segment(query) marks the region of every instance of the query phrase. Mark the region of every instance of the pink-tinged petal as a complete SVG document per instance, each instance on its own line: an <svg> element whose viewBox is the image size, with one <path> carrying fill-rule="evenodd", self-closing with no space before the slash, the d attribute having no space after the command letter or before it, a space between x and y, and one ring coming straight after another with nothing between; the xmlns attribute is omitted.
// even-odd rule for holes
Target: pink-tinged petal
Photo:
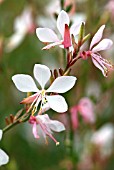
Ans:
<svg viewBox="0 0 114 170"><path fill-rule="evenodd" d="M39 135L37 133L37 124L38 123L34 122L32 132L33 130L33 133L34 137L38 139L39 137Z"/></svg>
<svg viewBox="0 0 114 170"><path fill-rule="evenodd" d="M64 47L65 48L69 48L71 45L71 41L70 32L69 28L67 24L65 24L64 37L63 43Z"/></svg>
<svg viewBox="0 0 114 170"><path fill-rule="evenodd" d="M79 124L78 119L78 111L77 106L75 106L71 108L70 111L71 115L72 129L75 131L77 128Z"/></svg>
<svg viewBox="0 0 114 170"><path fill-rule="evenodd" d="M77 79L76 77L72 76L62 76L57 78L56 78L52 84L46 91L46 92L50 92L63 93L67 92L69 90L74 86Z"/></svg>
<svg viewBox="0 0 114 170"><path fill-rule="evenodd" d="M93 104L89 98L84 97L84 98L81 99L78 105L78 110L82 116L85 122L88 123L94 123L95 121L94 107Z"/></svg>
<svg viewBox="0 0 114 170"><path fill-rule="evenodd" d="M50 119L48 115L49 114L45 114L43 115L39 115L35 117L39 120L41 121L39 122L46 123L50 123Z"/></svg>
<svg viewBox="0 0 114 170"><path fill-rule="evenodd" d="M65 25L66 23L69 27L69 17L67 13L63 10L59 13L57 21L57 27L63 38L64 38L64 33Z"/></svg>
<svg viewBox="0 0 114 170"><path fill-rule="evenodd" d="M57 112L62 113L67 111L68 109L67 103L66 102L64 98L65 97L63 97L59 95L54 95L52 96L46 96L46 98L49 104L50 108Z"/></svg>
<svg viewBox="0 0 114 170"><path fill-rule="evenodd" d="M50 120L49 126L50 128L51 129L56 132L60 132L65 130L65 128L64 124L58 121L54 120Z"/></svg>
<svg viewBox="0 0 114 170"><path fill-rule="evenodd" d="M20 103L21 104L28 104L33 103L34 100L37 99L38 93L35 93L35 94L23 99Z"/></svg>
<svg viewBox="0 0 114 170"><path fill-rule="evenodd" d="M99 44L95 46L92 50L92 52L96 52L104 50L106 50L110 49L113 44L112 40L108 39L103 39L103 40L99 42Z"/></svg>
<svg viewBox="0 0 114 170"><path fill-rule="evenodd" d="M1 148L0 150L0 166L7 164L9 161L9 157Z"/></svg>
<svg viewBox="0 0 114 170"><path fill-rule="evenodd" d="M93 38L90 45L90 49L92 49L93 46L101 40L105 26L106 25L102 25L96 33Z"/></svg>
<svg viewBox="0 0 114 170"><path fill-rule="evenodd" d="M38 82L42 88L43 90L45 85L49 79L51 75L50 69L46 66L44 65L39 64L35 64L34 69L33 73L34 71L34 76L35 78Z"/></svg>
<svg viewBox="0 0 114 170"><path fill-rule="evenodd" d="M28 75L22 74L16 74L18 75L14 75L12 78L13 81L18 90L22 91L23 92L38 92L39 91L38 88L37 88L35 83L32 77Z"/></svg>
<svg viewBox="0 0 114 170"><path fill-rule="evenodd" d="M70 34L73 34L75 36L79 34L81 23L82 25L82 22L78 24L77 23L73 24L70 29ZM83 21L83 23L84 23L84 22Z"/></svg>
<svg viewBox="0 0 114 170"><path fill-rule="evenodd" d="M104 66L100 60L100 58L96 55L92 54L92 61L95 66L102 71L102 74L106 77L107 77L107 73L108 71L106 67L104 67Z"/></svg>
<svg viewBox="0 0 114 170"><path fill-rule="evenodd" d="M62 44L62 41L57 41L59 42L52 43L42 48L42 50L49 50L49 49Z"/></svg>
<svg viewBox="0 0 114 170"><path fill-rule="evenodd" d="M3 132L0 128L0 141L2 138Z"/></svg>
<svg viewBox="0 0 114 170"><path fill-rule="evenodd" d="M95 54L92 54L92 61L95 66L100 69L105 77L107 77L109 71L113 70L114 69L113 65L109 63L106 59L104 59L98 54L99 55Z"/></svg>
<svg viewBox="0 0 114 170"><path fill-rule="evenodd" d="M54 32L54 31L48 28L37 28L36 31L37 37L38 37L40 41L45 42L54 42L59 41L58 37L57 36Z"/></svg>

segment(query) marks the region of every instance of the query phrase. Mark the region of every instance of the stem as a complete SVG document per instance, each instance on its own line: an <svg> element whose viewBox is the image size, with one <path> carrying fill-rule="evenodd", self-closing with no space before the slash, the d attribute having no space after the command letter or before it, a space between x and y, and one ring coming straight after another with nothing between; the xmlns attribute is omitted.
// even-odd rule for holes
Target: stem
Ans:
<svg viewBox="0 0 114 170"><path fill-rule="evenodd" d="M78 56L73 59L75 60L72 60L69 64L68 62L64 71L64 76L67 71L68 73L68 71L77 61L78 60L82 57ZM74 61L74 62L73 63L73 61Z"/></svg>
<svg viewBox="0 0 114 170"><path fill-rule="evenodd" d="M31 113L29 112L25 112L25 114L24 114L16 119L16 120L13 121L15 122L8 124L10 125L8 125L3 129L3 133L7 132L9 130L15 126L28 120L30 116ZM18 111L17 114L19 113ZM21 115L21 112L20 113Z"/></svg>
<svg viewBox="0 0 114 170"><path fill-rule="evenodd" d="M3 129L3 133L7 132L7 131L16 125L20 123L19 120L16 120L15 122L7 126Z"/></svg>

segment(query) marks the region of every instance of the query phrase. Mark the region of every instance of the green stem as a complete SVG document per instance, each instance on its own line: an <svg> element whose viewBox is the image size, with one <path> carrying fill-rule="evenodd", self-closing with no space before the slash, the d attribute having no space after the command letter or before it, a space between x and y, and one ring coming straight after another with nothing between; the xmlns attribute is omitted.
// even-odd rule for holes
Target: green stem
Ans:
<svg viewBox="0 0 114 170"><path fill-rule="evenodd" d="M20 117L19 117L15 120L14 121L14 122L8 125L3 129L3 133L7 132L9 130L15 126L21 123L26 122L29 118L31 114L29 111L29 113L25 112L25 114Z"/></svg>
<svg viewBox="0 0 114 170"><path fill-rule="evenodd" d="M16 120L15 122L7 126L3 129L3 133L7 132L9 130L13 127L20 123L19 120Z"/></svg>

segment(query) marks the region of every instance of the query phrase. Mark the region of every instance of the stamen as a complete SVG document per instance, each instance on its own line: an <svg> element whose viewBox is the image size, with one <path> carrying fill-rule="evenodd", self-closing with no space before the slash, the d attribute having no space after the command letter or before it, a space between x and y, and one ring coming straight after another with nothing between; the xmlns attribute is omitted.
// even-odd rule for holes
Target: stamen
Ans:
<svg viewBox="0 0 114 170"><path fill-rule="evenodd" d="M34 105L32 112L32 117L37 110L37 107L35 106Z"/></svg>

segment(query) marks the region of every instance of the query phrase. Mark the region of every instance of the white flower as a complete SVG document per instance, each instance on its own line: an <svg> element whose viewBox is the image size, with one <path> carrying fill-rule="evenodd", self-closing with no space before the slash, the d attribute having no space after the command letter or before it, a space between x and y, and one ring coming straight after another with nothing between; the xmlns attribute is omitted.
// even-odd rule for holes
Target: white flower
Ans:
<svg viewBox="0 0 114 170"><path fill-rule="evenodd" d="M30 32L33 32L35 28L35 24L33 22L32 15L32 11L30 7L26 7L28 8L25 8L23 12L20 16L16 17L15 21L14 22L14 34L6 40L6 48L5 46L6 52L10 52L19 46L23 40L26 34Z"/></svg>
<svg viewBox="0 0 114 170"><path fill-rule="evenodd" d="M41 132L46 142L47 142L47 136L51 138L56 144L57 145L60 143L58 142L57 141L53 136L52 134L54 133L51 131L60 132L65 130L65 129L64 125L60 122L55 120L51 120L47 114L43 114L45 115L39 115L35 117L33 116L30 117L29 123L33 124L33 133L34 137L38 139L40 138L38 134Z"/></svg>
<svg viewBox="0 0 114 170"><path fill-rule="evenodd" d="M41 87L41 90L38 89L34 81L31 76L22 74L18 74L13 76L12 79L17 89L23 92L35 92L35 94L23 100L21 103L32 103L31 106L31 107L34 105L33 113L37 111L37 107L38 107L40 101L41 101L41 105L40 109L42 110L42 108L47 102L49 106L49 107L58 112L63 112L67 111L68 107L66 102L64 98L60 95L48 95L48 93L64 93L71 89L74 85L76 81L76 78L72 76L63 76L56 78L49 88L46 90L45 91L45 86L48 81L50 78L51 74L50 70L47 66L39 64L35 64L34 69L34 76L36 80L37 80Z"/></svg>
<svg viewBox="0 0 114 170"><path fill-rule="evenodd" d="M103 126L92 135L91 140L92 143L97 145L100 146L101 153L104 155L110 155L112 151L113 146L114 134L114 127L111 123L107 123L109 124L106 124Z"/></svg>
<svg viewBox="0 0 114 170"><path fill-rule="evenodd" d="M1 149L0 150L0 166L1 166L8 163L9 159L8 155ZM0 130L0 141L2 138L2 134L3 134L2 130Z"/></svg>
<svg viewBox="0 0 114 170"><path fill-rule="evenodd" d="M79 30L80 30L81 23L75 24L72 25L70 29L69 27L70 21L68 14L63 10L59 13L57 21L57 27L62 37L62 40L60 40L53 30L52 30L48 28L38 28L36 29L36 33L40 41L44 42L45 43L52 43L48 45L43 48L44 49L49 49L57 45L58 45L63 48L67 48L71 47L72 50L72 47L73 49L72 44L71 36L73 33L74 37L79 34Z"/></svg>

